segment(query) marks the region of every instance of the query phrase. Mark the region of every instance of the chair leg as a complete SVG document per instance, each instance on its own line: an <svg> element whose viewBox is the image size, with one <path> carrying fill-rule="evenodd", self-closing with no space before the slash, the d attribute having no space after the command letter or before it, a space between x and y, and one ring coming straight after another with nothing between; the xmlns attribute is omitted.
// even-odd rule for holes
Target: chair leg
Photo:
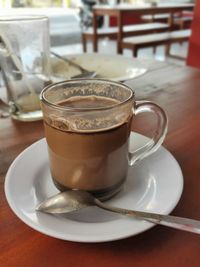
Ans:
<svg viewBox="0 0 200 267"><path fill-rule="evenodd" d="M170 51L171 45L170 43L168 44L166 44L165 47L165 56L169 56L170 55Z"/></svg>
<svg viewBox="0 0 200 267"><path fill-rule="evenodd" d="M86 40L87 42L86 38L87 39L84 33L82 35L82 42L83 48L83 52L87 52L87 45Z"/></svg>
<svg viewBox="0 0 200 267"><path fill-rule="evenodd" d="M138 50L137 46L133 46L133 50L132 48L133 52L133 57L137 57L138 55Z"/></svg>
<svg viewBox="0 0 200 267"><path fill-rule="evenodd" d="M98 50L98 38L95 36L93 36L93 52L97 52Z"/></svg>
<svg viewBox="0 0 200 267"><path fill-rule="evenodd" d="M156 52L156 46L153 46L153 54L157 53Z"/></svg>

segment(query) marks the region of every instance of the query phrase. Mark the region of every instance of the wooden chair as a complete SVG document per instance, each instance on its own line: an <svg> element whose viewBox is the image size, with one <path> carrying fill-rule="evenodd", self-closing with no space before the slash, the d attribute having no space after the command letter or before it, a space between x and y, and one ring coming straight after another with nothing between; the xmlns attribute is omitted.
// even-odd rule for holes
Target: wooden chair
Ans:
<svg viewBox="0 0 200 267"><path fill-rule="evenodd" d="M144 23L146 24L142 24L128 25L123 27L123 35L124 37L129 36L133 36L144 34L155 33L167 31L169 28L168 24L162 23ZM118 29L118 27L104 27L106 28L102 28L98 29L97 34L97 41L98 39L107 37L111 39L117 39ZM83 51L86 52L87 50L87 41L90 40L95 41L94 38L95 38L94 33L92 28L90 28L82 33L82 37ZM96 50L94 44L93 47L93 51L97 53L98 48L98 46Z"/></svg>
<svg viewBox="0 0 200 267"><path fill-rule="evenodd" d="M178 43L189 40L190 34L191 36L191 31L189 30L179 30L181 31L176 31L161 33L152 34L136 36L137 37L128 37L123 39L122 44L122 49L127 48L132 50L134 55L132 56L137 57L138 51L139 49L148 47L152 47L154 48L159 45L166 45L166 54L169 55L170 49L171 44L176 43Z"/></svg>
<svg viewBox="0 0 200 267"><path fill-rule="evenodd" d="M192 32L189 43L189 48L187 60L187 64L191 66L200 68L200 35L199 31L200 27L200 1L196 1L196 3L194 11L194 16L192 24Z"/></svg>
<svg viewBox="0 0 200 267"><path fill-rule="evenodd" d="M182 12L173 14L173 17L172 26L174 30L182 30L190 27L191 23L193 19L193 15L190 11L190 15L189 12L184 12L184 11ZM168 23L170 19L171 15L171 14L167 13L165 14L160 14L146 15L142 16L142 20L145 22L153 22Z"/></svg>
<svg viewBox="0 0 200 267"><path fill-rule="evenodd" d="M164 23L168 23L168 22L170 18L170 13L165 13L161 14L156 14L148 15L144 15L141 17L142 21L146 22L147 23L157 22Z"/></svg>

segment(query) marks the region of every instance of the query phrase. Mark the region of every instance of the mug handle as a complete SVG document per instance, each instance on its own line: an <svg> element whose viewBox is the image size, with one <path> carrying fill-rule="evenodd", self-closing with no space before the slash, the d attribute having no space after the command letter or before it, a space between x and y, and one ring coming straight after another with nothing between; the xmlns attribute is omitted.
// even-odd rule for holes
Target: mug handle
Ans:
<svg viewBox="0 0 200 267"><path fill-rule="evenodd" d="M168 121L167 116L165 112L161 107L154 103L149 101L136 101L134 111L135 115L137 115L144 112L150 112L155 114L157 118L157 127L153 137L146 144L140 148L133 152L128 151L130 152L128 153L129 165L131 166L137 162L145 158L155 152L161 145L165 138L167 132L168 126Z"/></svg>

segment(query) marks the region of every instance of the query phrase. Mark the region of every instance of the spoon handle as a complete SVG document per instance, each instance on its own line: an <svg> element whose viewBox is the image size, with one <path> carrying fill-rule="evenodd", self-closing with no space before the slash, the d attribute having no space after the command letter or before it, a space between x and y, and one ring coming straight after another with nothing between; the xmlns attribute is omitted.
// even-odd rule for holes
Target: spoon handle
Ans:
<svg viewBox="0 0 200 267"><path fill-rule="evenodd" d="M62 56L52 51L51 50L51 54L69 64L75 67L76 68L77 68L82 72L88 71L86 70L82 67L76 63L70 60L69 59Z"/></svg>
<svg viewBox="0 0 200 267"><path fill-rule="evenodd" d="M124 215L131 216L136 218L145 220L152 223L158 224L177 229L195 233L200 234L200 221L187 218L180 217L168 215L164 215L153 213L138 211L131 210L120 208L108 206L96 199L95 200L95 204L99 207L112 212L118 213Z"/></svg>

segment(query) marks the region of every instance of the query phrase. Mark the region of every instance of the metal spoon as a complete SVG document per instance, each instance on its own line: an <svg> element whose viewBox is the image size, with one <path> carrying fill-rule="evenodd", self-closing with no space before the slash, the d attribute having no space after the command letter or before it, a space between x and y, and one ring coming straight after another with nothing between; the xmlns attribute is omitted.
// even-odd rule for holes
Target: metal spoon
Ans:
<svg viewBox="0 0 200 267"><path fill-rule="evenodd" d="M103 203L94 197L89 193L84 191L76 190L68 190L70 191L63 192L49 198L43 202L36 206L36 210L52 214L59 214L66 213L74 211L90 206L97 206L105 210L117 213L134 217L138 219L145 220L152 223L159 224L173 228L200 234L200 221L195 220L186 218L179 217L168 215L164 215L153 213L131 210L120 208L112 207Z"/></svg>
<svg viewBox="0 0 200 267"><path fill-rule="evenodd" d="M69 64L73 66L81 71L81 74L77 75L76 75L70 78L94 78L96 76L96 72L94 71L89 71L82 67L78 64L68 59L67 58L60 55L52 51L51 50L51 54Z"/></svg>

